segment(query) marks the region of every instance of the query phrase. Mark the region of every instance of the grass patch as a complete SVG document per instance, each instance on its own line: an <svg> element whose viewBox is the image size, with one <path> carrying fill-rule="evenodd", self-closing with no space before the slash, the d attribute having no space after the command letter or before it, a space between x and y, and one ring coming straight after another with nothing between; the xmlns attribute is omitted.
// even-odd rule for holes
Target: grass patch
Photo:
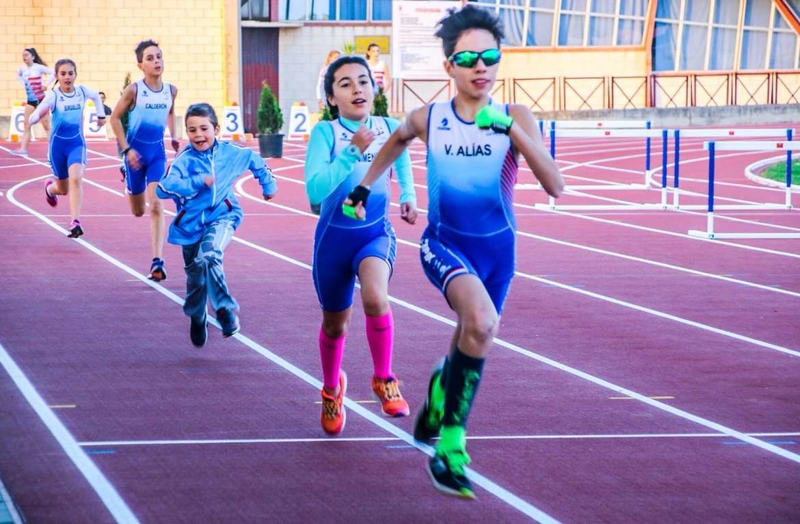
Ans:
<svg viewBox="0 0 800 524"><path fill-rule="evenodd" d="M784 161L773 165L766 169L761 175L768 179L780 182L785 182L786 178L786 162ZM800 160L792 160L792 171L791 175L792 185L800 183Z"/></svg>

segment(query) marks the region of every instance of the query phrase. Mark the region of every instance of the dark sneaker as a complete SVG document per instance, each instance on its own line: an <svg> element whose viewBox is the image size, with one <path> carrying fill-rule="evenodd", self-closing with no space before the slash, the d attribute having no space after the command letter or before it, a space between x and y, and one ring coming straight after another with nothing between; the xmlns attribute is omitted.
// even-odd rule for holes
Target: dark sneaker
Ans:
<svg viewBox="0 0 800 524"><path fill-rule="evenodd" d="M70 231L67 236L70 238L77 238L84 234L81 224L79 220L73 220L70 225Z"/></svg>
<svg viewBox="0 0 800 524"><path fill-rule="evenodd" d="M190 338L193 345L197 347L201 347L204 346L207 340L207 318L205 317L201 320L197 320L193 317L191 317L190 332Z"/></svg>
<svg viewBox="0 0 800 524"><path fill-rule="evenodd" d="M48 189L49 186L55 183L53 179L48 179L45 183L45 188L46 200L48 204L52 207L56 207L58 203L58 199L57 196L51 195Z"/></svg>
<svg viewBox="0 0 800 524"><path fill-rule="evenodd" d="M460 450L450 450L443 453L437 450L436 454L429 460L428 467L428 473L436 489L441 492L447 494L469 499L476 499L471 483L465 474L464 467L471 461L465 450Z"/></svg>
<svg viewBox="0 0 800 524"><path fill-rule="evenodd" d="M418 413L415 422L413 435L415 440L423 443L430 444L433 439L438 436L441 428L444 412L445 392L441 385L440 378L442 374L445 361L443 358L433 371L430 377L428 391L425 403Z"/></svg>
<svg viewBox="0 0 800 524"><path fill-rule="evenodd" d="M223 337L229 337L239 332L240 328L238 317L234 312L226 309L219 309L217 312L217 319L222 329Z"/></svg>
<svg viewBox="0 0 800 524"><path fill-rule="evenodd" d="M159 282L166 279L166 273L164 269L164 263L163 259L159 258L154 258L147 278L154 281Z"/></svg>

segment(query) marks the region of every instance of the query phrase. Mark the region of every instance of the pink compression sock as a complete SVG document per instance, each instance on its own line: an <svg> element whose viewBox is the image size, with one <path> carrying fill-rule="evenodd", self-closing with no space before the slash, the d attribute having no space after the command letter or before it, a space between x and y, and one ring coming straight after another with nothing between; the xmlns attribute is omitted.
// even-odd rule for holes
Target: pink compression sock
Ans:
<svg viewBox="0 0 800 524"><path fill-rule="evenodd" d="M345 335L335 339L328 337L320 327L319 338L319 347L324 379L324 387L334 391L339 385L339 374L342 360L345 341Z"/></svg>
<svg viewBox="0 0 800 524"><path fill-rule="evenodd" d="M391 366L392 362L393 340L393 319L391 309L385 315L374 317L366 315L366 333L369 347L372 355L374 367L374 375L379 378L386 379L392 376Z"/></svg>

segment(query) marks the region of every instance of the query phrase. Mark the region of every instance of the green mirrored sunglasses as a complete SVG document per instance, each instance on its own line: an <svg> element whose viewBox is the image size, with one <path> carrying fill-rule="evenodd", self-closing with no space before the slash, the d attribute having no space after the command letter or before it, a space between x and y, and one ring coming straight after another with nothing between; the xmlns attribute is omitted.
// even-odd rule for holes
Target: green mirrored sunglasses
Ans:
<svg viewBox="0 0 800 524"><path fill-rule="evenodd" d="M448 58L449 61L460 67L469 68L475 67L479 58L480 58L487 67L495 65L500 61L501 53L499 49L488 49L481 52L471 51L463 51L455 53Z"/></svg>

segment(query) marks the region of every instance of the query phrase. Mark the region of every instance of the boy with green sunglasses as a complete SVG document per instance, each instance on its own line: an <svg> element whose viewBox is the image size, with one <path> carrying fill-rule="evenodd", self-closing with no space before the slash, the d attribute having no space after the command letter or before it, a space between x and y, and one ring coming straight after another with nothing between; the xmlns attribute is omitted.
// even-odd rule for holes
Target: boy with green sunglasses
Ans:
<svg viewBox="0 0 800 524"><path fill-rule="evenodd" d="M543 144L539 129L529 109L521 104L493 104L490 95L496 80L503 32L500 20L491 12L468 3L440 21L436 35L443 40L446 73L455 80L457 95L449 102L428 104L411 112L380 150L359 186L352 191L344 204L355 217L365 219L364 205L372 183L395 161L415 137L427 144L428 225L421 239L420 258L427 277L444 295L459 319L447 355L431 374L426 401L415 422L414 438L429 444L438 434L440 438L427 470L438 491L470 499L475 496L464 467L471 461L465 450L467 419L481 380L484 362L498 329L501 313L514 272L516 225L513 209L513 188L517 178L519 154L523 156L546 192L557 198L565 186L559 170Z"/></svg>

